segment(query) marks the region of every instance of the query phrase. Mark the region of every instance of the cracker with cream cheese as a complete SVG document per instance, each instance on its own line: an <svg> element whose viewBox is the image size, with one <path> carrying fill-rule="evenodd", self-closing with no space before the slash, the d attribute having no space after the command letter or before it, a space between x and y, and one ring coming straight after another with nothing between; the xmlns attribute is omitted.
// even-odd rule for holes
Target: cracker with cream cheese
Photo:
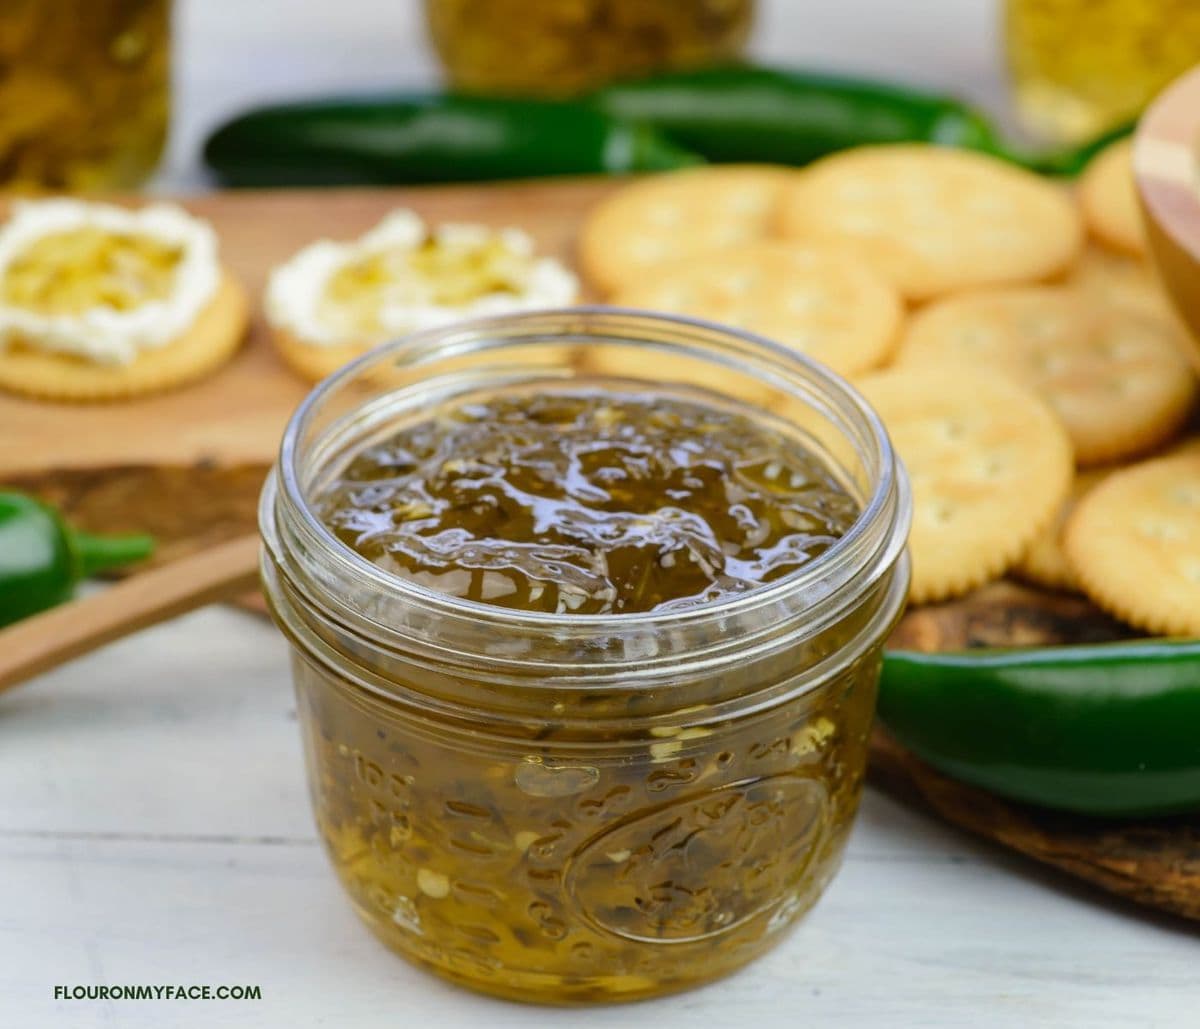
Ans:
<svg viewBox="0 0 1200 1029"><path fill-rule="evenodd" d="M136 210L72 199L19 202L12 217L0 230L0 387L41 399L75 401L113 400L168 389L207 375L225 363L241 344L248 322L248 303L243 289L218 261L216 234L205 222L172 205L152 205Z"/></svg>
<svg viewBox="0 0 1200 1029"><path fill-rule="evenodd" d="M359 239L342 242L320 240L310 244L272 271L266 294L266 311L276 348L288 366L305 378L315 382L377 345L413 333L470 318L571 305L578 295L578 281L558 260L536 255L532 239L519 229L493 229L483 225L446 223L429 228L415 212L397 209Z"/></svg>

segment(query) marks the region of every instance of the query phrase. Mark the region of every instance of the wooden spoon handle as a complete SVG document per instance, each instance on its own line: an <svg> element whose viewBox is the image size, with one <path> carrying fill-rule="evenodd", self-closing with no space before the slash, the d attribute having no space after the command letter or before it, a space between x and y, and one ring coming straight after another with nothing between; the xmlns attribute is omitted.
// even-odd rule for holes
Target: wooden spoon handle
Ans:
<svg viewBox="0 0 1200 1029"><path fill-rule="evenodd" d="M137 630L162 622L204 605L232 598L256 586L258 579L259 536L249 534L129 578L108 589L23 620L0 632L0 692L73 658Z"/></svg>

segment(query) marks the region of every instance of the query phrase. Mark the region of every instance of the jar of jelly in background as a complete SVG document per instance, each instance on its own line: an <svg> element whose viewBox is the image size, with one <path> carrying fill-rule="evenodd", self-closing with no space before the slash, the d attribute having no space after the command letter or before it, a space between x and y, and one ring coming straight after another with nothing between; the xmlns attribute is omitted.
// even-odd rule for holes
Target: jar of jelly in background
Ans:
<svg viewBox="0 0 1200 1029"><path fill-rule="evenodd" d="M741 55L754 18L755 0L536 0L426 0L426 15L432 39L452 87L466 92L561 96L579 93L613 80L641 76L661 70L693 67L725 62Z"/></svg>
<svg viewBox="0 0 1200 1029"><path fill-rule="evenodd" d="M159 163L168 127L170 88L170 0L6 0L0 6L0 185L16 189L79 191L130 189L142 183Z"/></svg>
<svg viewBox="0 0 1200 1029"><path fill-rule="evenodd" d="M1007 55L1019 117L1029 131L1047 142L1071 143L1085 140L1138 115L1153 96L1172 79L1200 60L1200 4L1192 0L1007 0L1005 11Z"/></svg>

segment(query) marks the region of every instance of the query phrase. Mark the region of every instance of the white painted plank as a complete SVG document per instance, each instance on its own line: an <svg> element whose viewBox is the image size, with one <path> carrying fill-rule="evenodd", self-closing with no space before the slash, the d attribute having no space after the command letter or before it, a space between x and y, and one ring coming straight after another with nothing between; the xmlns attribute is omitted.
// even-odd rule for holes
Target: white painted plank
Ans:
<svg viewBox="0 0 1200 1029"><path fill-rule="evenodd" d="M503 1004L443 985L389 954L356 922L315 844L69 839L5 836L0 842L0 1014L11 1004L24 1020L7 1024L138 1027L163 1025L425 1025L558 1026L562 1013ZM845 867L821 905L779 949L739 975L690 994L623 1009L593 1009L570 1015L582 1029L633 1025L684 1026L702 1014L712 1024L749 1026L840 1025L1114 1026L1192 1024L1186 1000L1196 992L1196 941L1188 933L1058 892L941 832L946 853L882 859L866 844L892 827L906 833L892 842L899 850L916 820L873 796ZM254 983L264 990L261 1002L52 1002L55 983Z"/></svg>
<svg viewBox="0 0 1200 1029"><path fill-rule="evenodd" d="M9 771L0 782L0 826L22 830L64 829L89 832L297 837L312 834L299 767L300 751L284 641L266 622L232 611L212 609L119 642L101 652L0 697L0 756Z"/></svg>

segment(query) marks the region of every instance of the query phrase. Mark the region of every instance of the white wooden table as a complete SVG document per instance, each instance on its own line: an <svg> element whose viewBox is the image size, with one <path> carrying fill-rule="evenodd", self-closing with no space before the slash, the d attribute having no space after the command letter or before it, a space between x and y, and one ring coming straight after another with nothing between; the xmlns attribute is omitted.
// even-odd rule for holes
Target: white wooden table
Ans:
<svg viewBox="0 0 1200 1029"><path fill-rule="evenodd" d="M441 984L385 952L356 920L325 863L308 812L284 643L271 627L248 615L215 608L138 635L0 698L0 1027L330 1026L669 1027L698 1024L742 1027L855 1026L1200 1026L1200 939L1179 924L1117 906L869 791L842 872L815 911L774 954L729 980L679 997L627 1007L565 1013L490 1001ZM161 187L178 190L200 183L191 155L207 124L240 104L301 89L376 87L428 77L410 1L348 0L327 4L185 0L181 8L180 130ZM758 50L775 58L848 67L961 89L993 105L1001 102L989 3L973 0L897 4L886 0L779 1L767 4ZM255 985L260 1001L54 1001L54 987L98 984Z"/></svg>

